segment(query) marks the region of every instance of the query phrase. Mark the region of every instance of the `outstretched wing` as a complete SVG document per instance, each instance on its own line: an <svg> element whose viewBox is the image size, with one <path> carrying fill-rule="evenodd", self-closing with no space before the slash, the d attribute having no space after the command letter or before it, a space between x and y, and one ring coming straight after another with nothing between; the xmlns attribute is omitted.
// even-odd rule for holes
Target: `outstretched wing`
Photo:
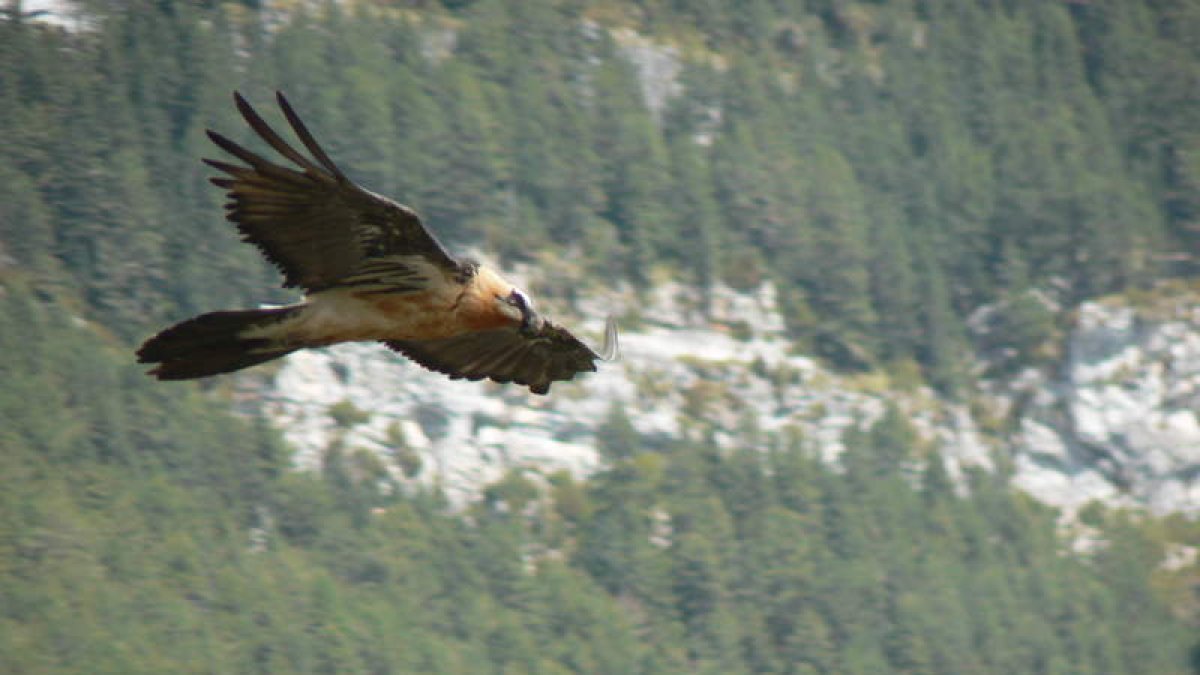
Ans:
<svg viewBox="0 0 1200 675"><path fill-rule="evenodd" d="M281 93L277 94L279 104L297 137L313 157L306 157L285 142L238 93L234 94L236 106L252 129L278 153L296 165L300 170L275 164L211 130L207 133L215 144L249 166L240 166L206 158L205 163L231 176L210 179L228 192L227 218L236 224L245 241L255 244L285 276L285 286L317 291L339 285L375 286L388 290L415 290L422 287L430 265L452 273L461 273L463 265L449 255L411 209L360 187L345 176L322 149Z"/></svg>
<svg viewBox="0 0 1200 675"><path fill-rule="evenodd" d="M606 331L605 346L599 355L565 329L547 321L535 335L529 337L513 327L471 333L437 340L386 341L386 345L427 368L448 375L453 379L478 380L488 378L503 383L515 383L528 386L534 394L546 394L552 382L572 379L577 373L596 370L595 360L612 360L616 355L616 327L610 318Z"/></svg>

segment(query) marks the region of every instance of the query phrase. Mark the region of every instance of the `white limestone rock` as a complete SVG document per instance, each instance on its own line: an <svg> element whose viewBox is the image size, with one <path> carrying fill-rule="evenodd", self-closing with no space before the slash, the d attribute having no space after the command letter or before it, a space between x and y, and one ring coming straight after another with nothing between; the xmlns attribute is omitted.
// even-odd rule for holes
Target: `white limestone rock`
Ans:
<svg viewBox="0 0 1200 675"><path fill-rule="evenodd" d="M610 32L620 52L636 69L645 104L655 118L660 120L669 100L682 93L682 85L677 81L682 68L682 61L679 49L673 45L658 43L629 28L620 28Z"/></svg>
<svg viewBox="0 0 1200 675"><path fill-rule="evenodd" d="M1058 377L1009 383L1009 394L1032 394L1012 441L1017 470L1013 483L1045 502L1073 510L1094 499L1115 505L1141 505L1156 513L1200 513L1200 355L1200 324L1185 294L1177 300L1177 310L1162 316L1161 309L1141 311L1112 301L1083 303L1078 310L1078 320L1068 339L1065 365Z"/></svg>
<svg viewBox="0 0 1200 675"><path fill-rule="evenodd" d="M453 501L463 503L513 467L540 476L562 469L583 477L601 466L596 437L614 405L622 409L648 448L682 438L706 426L723 447L756 447L797 437L812 454L836 466L847 428L873 424L890 404L901 407L923 439L936 448L959 485L966 468L993 470L996 449L1012 456L1013 486L1071 514L1094 499L1116 506L1142 506L1156 513L1200 513L1200 315L1184 302L1171 316L1153 318L1116 303L1088 303L1078 308L1078 323L1066 339L1065 359L1058 369L1027 369L1004 381L987 383L989 408L1012 420L1014 431L1000 440L983 435L965 407L941 400L931 392L880 391L825 370L809 357L793 354L772 285L741 293L723 285L703 290L667 280L640 294L627 286L587 291L572 304L560 299L546 311L596 344L601 340L604 317L611 312L622 319L622 360L568 383L555 384L550 396L533 396L521 387L448 381L376 345L358 344L292 354L268 384L253 394L297 450L296 466L316 470L330 444L369 450L390 461L400 449L419 455L423 468L415 480L442 486ZM368 413L366 421L342 429L329 412L342 401ZM517 269L513 276L529 287L538 277L529 269ZM404 480L397 462L388 461L397 479Z"/></svg>
<svg viewBox="0 0 1200 675"><path fill-rule="evenodd" d="M406 480L394 457L401 447L420 456L422 468L415 480L442 486L452 501L462 503L513 468L544 475L561 469L583 477L601 466L595 438L613 406L619 406L649 446L684 437L690 429L708 425L720 445L761 447L764 438L801 437L810 453L834 463L843 450L843 434L853 425L870 425L883 414L887 400L900 398L858 391L805 356L792 355L773 287L766 285L745 294L720 285L704 291L668 281L638 300L629 288L618 288L581 299L576 310L591 318L569 322L587 338L599 341L606 311L639 306L639 326L622 330L621 360L568 383L555 384L549 397L534 396L518 386L449 381L373 344L353 344L289 355L271 381L254 395L296 449L294 463L300 469L319 470L325 451L336 442L341 448L370 450L383 458L397 480ZM953 471L962 466L991 466L988 452L965 411L952 412L950 424L939 426L927 392L913 417L937 445L954 449ZM330 411L346 404L366 413L365 421L339 426Z"/></svg>

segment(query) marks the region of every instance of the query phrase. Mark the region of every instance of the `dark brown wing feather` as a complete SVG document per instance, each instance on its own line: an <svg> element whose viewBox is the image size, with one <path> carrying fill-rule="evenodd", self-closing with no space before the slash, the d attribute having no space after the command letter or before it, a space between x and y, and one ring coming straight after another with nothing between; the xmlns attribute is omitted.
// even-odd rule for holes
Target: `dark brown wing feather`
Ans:
<svg viewBox="0 0 1200 675"><path fill-rule="evenodd" d="M547 394L552 382L572 379L577 373L596 370L595 361L601 357L566 330L546 321L541 329L535 336L527 336L512 328L489 330L444 339L417 341L386 341L386 345L431 370L449 375L453 379L479 380L487 378L504 383L515 383L527 386L536 394Z"/></svg>
<svg viewBox="0 0 1200 675"><path fill-rule="evenodd" d="M276 97L292 129L313 158L306 157L284 141L237 92L235 103L248 124L267 144L302 170L277 165L212 131L207 132L214 143L249 166L206 159L207 164L231 176L211 179L214 184L228 190L227 218L235 223L245 240L256 245L285 275L285 285L315 291L338 285L351 284L392 286L396 291L417 287L414 271L403 264L406 256L417 256L444 270L461 273L462 265L448 254L411 209L368 191L349 180L321 148L282 94Z"/></svg>

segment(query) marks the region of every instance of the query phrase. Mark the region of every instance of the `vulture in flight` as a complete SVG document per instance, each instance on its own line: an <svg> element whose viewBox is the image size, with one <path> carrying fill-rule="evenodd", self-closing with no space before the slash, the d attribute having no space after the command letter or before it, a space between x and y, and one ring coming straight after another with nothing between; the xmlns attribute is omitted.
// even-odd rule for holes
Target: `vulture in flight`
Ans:
<svg viewBox="0 0 1200 675"><path fill-rule="evenodd" d="M148 372L161 380L185 380L234 371L284 356L294 350L351 341L379 341L423 366L456 379L485 379L526 386L535 394L546 394L553 382L572 379L579 372L596 370L595 361L614 359L617 349L616 326L610 316L600 354L564 329L539 315L527 295L489 267L450 255L412 209L367 190L347 178L315 140L281 92L276 97L287 120L310 157L296 150L268 125L240 94L234 93L237 108L255 133L295 167L275 163L210 130L211 141L243 164L206 159L205 163L227 175L210 179L228 195L227 215L247 242L254 244L285 275L285 286L304 289L304 302L284 307L210 312L171 326L146 341L137 352L139 362L156 365Z"/></svg>

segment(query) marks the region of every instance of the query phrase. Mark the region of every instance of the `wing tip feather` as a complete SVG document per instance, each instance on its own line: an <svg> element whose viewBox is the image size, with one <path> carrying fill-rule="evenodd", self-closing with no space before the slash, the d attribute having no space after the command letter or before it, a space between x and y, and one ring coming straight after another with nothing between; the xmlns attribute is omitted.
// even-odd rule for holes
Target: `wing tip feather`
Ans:
<svg viewBox="0 0 1200 675"><path fill-rule="evenodd" d="M320 145L282 92L277 90L276 95L277 102L296 135L316 160L339 182L344 184L349 183L349 180Z"/></svg>
<svg viewBox="0 0 1200 675"><path fill-rule="evenodd" d="M605 334L601 352L597 355L599 359L605 362L613 362L620 359L619 331L615 317L610 314L605 321Z"/></svg>

